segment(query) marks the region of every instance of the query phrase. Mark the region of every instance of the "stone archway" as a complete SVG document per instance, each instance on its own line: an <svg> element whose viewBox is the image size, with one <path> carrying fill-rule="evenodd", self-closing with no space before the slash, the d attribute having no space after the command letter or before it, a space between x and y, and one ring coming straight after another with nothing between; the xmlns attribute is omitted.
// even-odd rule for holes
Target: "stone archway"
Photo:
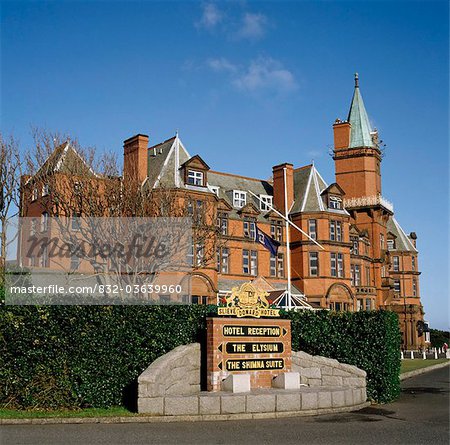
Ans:
<svg viewBox="0 0 450 445"><path fill-rule="evenodd" d="M342 283L335 283L329 287L326 295L326 299L327 307L333 310L340 311L354 311L354 297L349 287Z"/></svg>
<svg viewBox="0 0 450 445"><path fill-rule="evenodd" d="M216 304L217 291L215 291L213 282L211 280L208 276L202 273L195 273L190 276L190 290L191 288L190 297L190 302L194 304Z"/></svg>

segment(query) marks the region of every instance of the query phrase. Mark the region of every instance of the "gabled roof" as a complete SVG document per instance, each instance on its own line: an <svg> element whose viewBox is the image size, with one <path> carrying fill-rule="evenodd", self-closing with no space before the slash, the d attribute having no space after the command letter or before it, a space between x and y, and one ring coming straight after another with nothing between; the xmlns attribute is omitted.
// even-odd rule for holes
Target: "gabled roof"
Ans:
<svg viewBox="0 0 450 445"><path fill-rule="evenodd" d="M179 166L187 161L191 157L177 135L161 143L149 148L148 153L148 176L147 180L148 184L152 188L160 184L169 187L179 186L182 182L179 170Z"/></svg>
<svg viewBox="0 0 450 445"><path fill-rule="evenodd" d="M350 143L349 148L362 147L376 147L371 136L372 131L359 87L358 75L356 72L355 77L355 88L347 120L351 125Z"/></svg>
<svg viewBox="0 0 450 445"><path fill-rule="evenodd" d="M202 159L200 155L197 154L190 158L185 162L182 165L181 163L181 167L189 166L194 165L199 167L197 168L203 168L207 170L211 169L210 168L206 162Z"/></svg>
<svg viewBox="0 0 450 445"><path fill-rule="evenodd" d="M331 194L338 194L342 196L346 195L345 194L344 190L336 183L332 183L325 189L321 192L322 196L324 194L330 193Z"/></svg>
<svg viewBox="0 0 450 445"><path fill-rule="evenodd" d="M394 250L399 251L406 251L417 252L417 250L414 246L409 238L401 227L397 221L394 216L391 216L387 223L387 230L393 234L396 238L396 245Z"/></svg>
<svg viewBox="0 0 450 445"><path fill-rule="evenodd" d="M290 213L307 212L326 211L321 195L322 191L326 189L327 185L313 164L294 170L294 204Z"/></svg>
<svg viewBox="0 0 450 445"><path fill-rule="evenodd" d="M41 176L57 173L62 173L80 175L90 175L97 176L95 172L90 167L69 141L67 141L56 147L39 169L37 171L34 176L28 179L27 183L32 179Z"/></svg>

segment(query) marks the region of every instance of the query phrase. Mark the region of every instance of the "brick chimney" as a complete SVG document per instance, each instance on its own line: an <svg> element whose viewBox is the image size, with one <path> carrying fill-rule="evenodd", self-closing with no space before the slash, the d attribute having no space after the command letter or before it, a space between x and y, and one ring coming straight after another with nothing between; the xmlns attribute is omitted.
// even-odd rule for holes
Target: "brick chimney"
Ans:
<svg viewBox="0 0 450 445"><path fill-rule="evenodd" d="M350 143L350 138L351 124L346 121L343 122L337 119L333 125L334 135L334 149L344 149L349 147Z"/></svg>
<svg viewBox="0 0 450 445"><path fill-rule="evenodd" d="M124 161L123 176L125 180L137 181L138 183L142 183L147 178L148 156L148 145L149 139L148 135L138 134L124 141Z"/></svg>
<svg viewBox="0 0 450 445"><path fill-rule="evenodd" d="M284 214L285 212L285 176L286 176L287 194L287 199L288 209L290 208L294 200L294 172L293 165L289 163L285 163L273 167L273 199L274 207L278 210ZM284 173L284 168L286 171L286 175Z"/></svg>

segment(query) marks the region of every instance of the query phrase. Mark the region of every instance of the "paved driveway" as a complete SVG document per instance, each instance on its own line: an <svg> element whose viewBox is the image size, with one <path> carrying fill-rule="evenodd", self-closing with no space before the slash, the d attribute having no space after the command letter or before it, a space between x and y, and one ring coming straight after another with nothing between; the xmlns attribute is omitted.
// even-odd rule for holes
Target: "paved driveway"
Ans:
<svg viewBox="0 0 450 445"><path fill-rule="evenodd" d="M257 445L272 444L280 445L285 444L372 444L376 445L403 444L437 445L449 443L449 366L406 380L402 384L402 394L399 400L392 404L381 406L373 406L353 413L302 418L292 418L265 420L217 422L126 424L44 425L3 426L0 431L1 445L24 444L42 445L49 444L75 445L102 444L114 445L119 444L179 444L253 444Z"/></svg>

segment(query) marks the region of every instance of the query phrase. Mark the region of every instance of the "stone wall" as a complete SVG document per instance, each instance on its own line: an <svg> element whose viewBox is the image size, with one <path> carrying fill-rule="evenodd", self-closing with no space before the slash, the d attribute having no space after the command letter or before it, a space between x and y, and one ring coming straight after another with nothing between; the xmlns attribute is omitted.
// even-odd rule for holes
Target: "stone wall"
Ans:
<svg viewBox="0 0 450 445"><path fill-rule="evenodd" d="M340 363L336 360L318 356L312 356L303 352L292 352L292 370L299 373L301 383L308 386L301 386L300 390L260 389L244 394L232 394L224 392L200 392L200 379L201 353L200 344L197 343L178 347L153 362L138 378L138 412L156 416L201 416L207 420L215 417L251 416L245 418L255 418L259 415L283 416L287 414L305 415L347 411L367 406L366 397L366 373L354 366Z"/></svg>
<svg viewBox="0 0 450 445"><path fill-rule="evenodd" d="M337 360L319 356L313 356L302 351L292 353L292 371L300 373L300 383L311 387L330 386L334 386L339 387L343 386L357 388L364 388L364 393L366 386L366 372L352 365L341 363Z"/></svg>
<svg viewBox="0 0 450 445"><path fill-rule="evenodd" d="M157 408L156 412L160 412L158 407L163 405L163 397L172 395L183 396L200 393L200 375L201 353L199 342L191 344L179 346L168 353L160 357L151 364L138 378L138 412L149 412L153 411L152 407ZM152 408L149 410L141 411L145 408Z"/></svg>

